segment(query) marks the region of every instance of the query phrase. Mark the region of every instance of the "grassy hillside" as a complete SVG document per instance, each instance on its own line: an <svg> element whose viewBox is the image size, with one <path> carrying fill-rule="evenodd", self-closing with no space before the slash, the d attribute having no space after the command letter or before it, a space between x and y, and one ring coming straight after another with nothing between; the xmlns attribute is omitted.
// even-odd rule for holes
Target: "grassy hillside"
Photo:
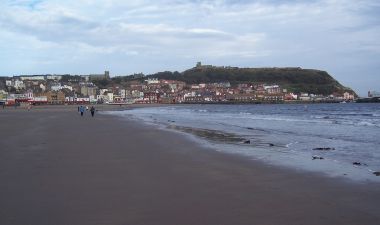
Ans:
<svg viewBox="0 0 380 225"><path fill-rule="evenodd" d="M224 81L229 81L232 85L236 85L240 83L257 83L278 84L292 92L304 92L327 95L335 92L340 93L347 91L354 93L351 89L343 86L325 71L307 69L295 68L241 68L207 67L197 67L187 70L182 73L174 72L163 72L151 75L151 77L162 79L170 79L183 81L189 84L204 83L210 83Z"/></svg>

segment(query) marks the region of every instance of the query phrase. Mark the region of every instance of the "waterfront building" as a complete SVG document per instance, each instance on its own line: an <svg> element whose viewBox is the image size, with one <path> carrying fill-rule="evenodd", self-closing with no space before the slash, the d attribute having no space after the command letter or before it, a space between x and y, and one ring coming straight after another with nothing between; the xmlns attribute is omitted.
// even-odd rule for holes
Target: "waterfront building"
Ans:
<svg viewBox="0 0 380 225"><path fill-rule="evenodd" d="M89 98L89 102L92 103L96 103L97 101L97 96L95 95L90 95Z"/></svg>
<svg viewBox="0 0 380 225"><path fill-rule="evenodd" d="M274 102L283 101L284 99L284 95L280 93L274 93L272 94L268 94L264 96L264 101Z"/></svg>
<svg viewBox="0 0 380 225"><path fill-rule="evenodd" d="M343 94L343 95L344 100L348 101L347 100L349 101L354 100L355 96L353 94L346 92Z"/></svg>
<svg viewBox="0 0 380 225"><path fill-rule="evenodd" d="M33 99L34 97L33 90L29 89L26 93L28 99Z"/></svg>
<svg viewBox="0 0 380 225"><path fill-rule="evenodd" d="M144 92L137 90L132 90L131 93L132 98L143 98L144 96Z"/></svg>
<svg viewBox="0 0 380 225"><path fill-rule="evenodd" d="M108 96L107 95L99 94L101 95L97 95L96 98L98 103L108 103L109 101Z"/></svg>
<svg viewBox="0 0 380 225"><path fill-rule="evenodd" d="M371 98L376 98L380 97L380 91L368 91L368 97Z"/></svg>
<svg viewBox="0 0 380 225"><path fill-rule="evenodd" d="M119 92L120 97L124 100L125 100L126 96L126 92L128 92L124 89L120 89Z"/></svg>
<svg viewBox="0 0 380 225"><path fill-rule="evenodd" d="M47 96L36 96L34 97L33 98L32 103L37 104L44 104L48 103Z"/></svg>
<svg viewBox="0 0 380 225"><path fill-rule="evenodd" d="M114 100L114 94L112 93L107 93L107 97L109 102L113 102Z"/></svg>
<svg viewBox="0 0 380 225"><path fill-rule="evenodd" d="M310 101L311 99L311 98L308 93L301 93L299 97L299 100L304 101Z"/></svg>
<svg viewBox="0 0 380 225"><path fill-rule="evenodd" d="M197 103L206 101L204 99L204 97L200 96L186 96L188 97L184 97L184 102L189 103Z"/></svg>
<svg viewBox="0 0 380 225"><path fill-rule="evenodd" d="M6 99L7 101L8 92L7 92L4 90L0 90L0 100L4 101L4 103Z"/></svg>
<svg viewBox="0 0 380 225"><path fill-rule="evenodd" d="M79 104L85 104L90 103L90 99L88 97L86 98L87 97L81 98L83 97L77 97L75 100L76 103Z"/></svg>
<svg viewBox="0 0 380 225"><path fill-rule="evenodd" d="M266 92L266 93L271 94L277 94L281 93L281 89L279 85L271 85L267 86L264 86L264 88Z"/></svg>
<svg viewBox="0 0 380 225"><path fill-rule="evenodd" d="M91 96L91 95L95 96L97 91L97 87L92 85L83 85L82 87L81 85L80 93L84 96Z"/></svg>
<svg viewBox="0 0 380 225"><path fill-rule="evenodd" d="M286 93L284 96L284 100L297 100L298 99L298 95L297 95L293 93Z"/></svg>
<svg viewBox="0 0 380 225"><path fill-rule="evenodd" d="M226 100L234 102L251 102L255 100L256 100L256 96L251 94L229 94L226 96Z"/></svg>
<svg viewBox="0 0 380 225"><path fill-rule="evenodd" d="M145 92L144 95L144 103L160 103L160 94L155 92Z"/></svg>
<svg viewBox="0 0 380 225"><path fill-rule="evenodd" d="M64 104L65 102L65 94L63 92L59 91L58 92L52 91L50 91L43 94L43 95L47 97L47 102L50 104Z"/></svg>

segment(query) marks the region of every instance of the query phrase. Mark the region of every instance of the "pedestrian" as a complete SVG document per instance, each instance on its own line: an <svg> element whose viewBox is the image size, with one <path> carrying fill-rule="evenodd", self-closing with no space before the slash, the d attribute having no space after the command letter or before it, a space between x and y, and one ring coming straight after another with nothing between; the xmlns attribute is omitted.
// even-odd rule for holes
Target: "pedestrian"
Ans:
<svg viewBox="0 0 380 225"><path fill-rule="evenodd" d="M84 106L80 106L80 112L81 116L83 116L85 109L85 107Z"/></svg>
<svg viewBox="0 0 380 225"><path fill-rule="evenodd" d="M92 117L94 117L95 109L93 105L90 110Z"/></svg>

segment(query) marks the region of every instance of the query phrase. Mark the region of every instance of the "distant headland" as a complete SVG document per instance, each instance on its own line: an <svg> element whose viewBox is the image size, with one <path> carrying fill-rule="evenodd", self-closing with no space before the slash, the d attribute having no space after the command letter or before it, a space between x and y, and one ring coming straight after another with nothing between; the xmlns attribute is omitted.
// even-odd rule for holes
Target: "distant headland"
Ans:
<svg viewBox="0 0 380 225"><path fill-rule="evenodd" d="M303 69L299 67L269 68L243 68L224 66L203 65L199 61L195 67L181 72L174 72L168 71L147 75L141 73L125 76L110 76L110 72L106 71L102 74L78 75L65 74L61 75L52 74L44 75L21 75L10 77L0 77L0 103L8 105L24 103L37 104L113 103L117 104L128 103L273 103L296 102L341 102L354 101L358 95L351 89L342 85L325 71L310 69Z"/></svg>

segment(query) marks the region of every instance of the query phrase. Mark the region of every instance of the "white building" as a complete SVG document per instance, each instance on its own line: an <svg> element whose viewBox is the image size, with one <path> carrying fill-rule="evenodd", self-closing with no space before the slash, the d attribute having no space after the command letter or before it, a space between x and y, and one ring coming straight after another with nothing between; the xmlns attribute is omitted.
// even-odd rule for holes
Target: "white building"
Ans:
<svg viewBox="0 0 380 225"><path fill-rule="evenodd" d="M59 91L63 88L62 87L59 83L58 85L55 85L51 86L51 90L54 91Z"/></svg>
<svg viewBox="0 0 380 225"><path fill-rule="evenodd" d="M65 96L65 102L70 102L68 103L72 102L75 102L75 97L71 96L67 96L66 98Z"/></svg>
<svg viewBox="0 0 380 225"><path fill-rule="evenodd" d="M114 94L112 93L107 93L107 95L109 102L113 102L114 100Z"/></svg>
<svg viewBox="0 0 380 225"><path fill-rule="evenodd" d="M89 101L93 103L96 103L97 101L97 97L94 95L90 95L89 97Z"/></svg>
<svg viewBox="0 0 380 225"><path fill-rule="evenodd" d="M63 89L67 89L71 91L73 91L73 87L69 85L63 85Z"/></svg>
<svg viewBox="0 0 380 225"><path fill-rule="evenodd" d="M11 80L6 80L6 86L9 87L13 87L14 86L14 82Z"/></svg>
<svg viewBox="0 0 380 225"><path fill-rule="evenodd" d="M123 99L127 98L126 97L126 93L128 92L124 89L120 89L119 92L120 97Z"/></svg>
<svg viewBox="0 0 380 225"><path fill-rule="evenodd" d="M13 87L17 89L21 89L25 88L25 85L23 81L22 80L18 80L19 79L15 80L6 80L6 86L9 87Z"/></svg>
<svg viewBox="0 0 380 225"><path fill-rule="evenodd" d="M108 92L108 89L100 89L99 92L100 95L105 95L106 92Z"/></svg>
<svg viewBox="0 0 380 225"><path fill-rule="evenodd" d="M45 85L41 83L39 86L42 90L44 93L46 90L46 86Z"/></svg>
<svg viewBox="0 0 380 225"><path fill-rule="evenodd" d="M45 77L49 80L54 80L58 81L62 79L62 76L60 75L48 75Z"/></svg>
<svg viewBox="0 0 380 225"><path fill-rule="evenodd" d="M137 90L132 90L131 94L133 98L143 98L144 96L144 92Z"/></svg>
<svg viewBox="0 0 380 225"><path fill-rule="evenodd" d="M36 81L39 80L37 81L41 81L45 80L45 76L41 75L35 75L37 76L30 75L32 76L20 76L20 80L24 81L25 79L25 81L27 80L34 81L32 80Z"/></svg>
<svg viewBox="0 0 380 225"><path fill-rule="evenodd" d="M158 79L159 78L151 78L147 80L146 81L148 85L151 84L159 84L160 83Z"/></svg>
<svg viewBox="0 0 380 225"><path fill-rule="evenodd" d="M346 91L343 95L344 100L354 100L355 96L354 98L354 95L347 92Z"/></svg>
<svg viewBox="0 0 380 225"><path fill-rule="evenodd" d="M272 94L276 94L281 93L281 90L279 86L277 85L272 85L266 86L265 84L264 89L265 89L267 93Z"/></svg>
<svg viewBox="0 0 380 225"><path fill-rule="evenodd" d="M306 101L310 101L311 99L311 98L308 93L301 93L300 97L299 95L299 100Z"/></svg>
<svg viewBox="0 0 380 225"><path fill-rule="evenodd" d="M106 95L97 95L96 97L97 101L108 102L109 102L108 96Z"/></svg>
<svg viewBox="0 0 380 225"><path fill-rule="evenodd" d="M15 88L18 89L24 89L25 87L25 85L22 80L15 80L14 85Z"/></svg>
<svg viewBox="0 0 380 225"><path fill-rule="evenodd" d="M26 93L28 99L33 99L34 97L33 91L32 90L28 90Z"/></svg>
<svg viewBox="0 0 380 225"><path fill-rule="evenodd" d="M83 98L75 98L75 101L79 103L83 103L91 101L89 100L91 99L85 97Z"/></svg>

